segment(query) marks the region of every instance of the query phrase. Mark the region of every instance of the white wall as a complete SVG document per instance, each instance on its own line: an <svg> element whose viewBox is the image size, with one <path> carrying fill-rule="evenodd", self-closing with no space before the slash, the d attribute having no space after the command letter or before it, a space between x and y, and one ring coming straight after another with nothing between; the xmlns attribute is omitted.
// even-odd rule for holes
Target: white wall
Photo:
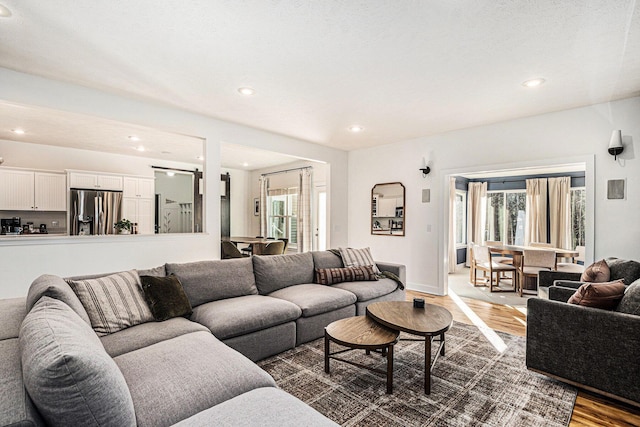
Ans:
<svg viewBox="0 0 640 427"><path fill-rule="evenodd" d="M347 244L347 188L343 184L347 178L347 152L203 116L178 109L106 93L83 87L0 68L0 100L27 105L31 105L83 114L150 127L165 131L200 137L205 140L205 233L199 235L149 236L115 236L121 238L114 241L92 236L86 239L69 237L66 241L54 242L48 245L35 245L24 240L17 243L0 242L0 298L25 295L32 280L39 275L46 273L68 275L120 270L134 267L143 268L173 262L219 258L219 237L220 233L219 210L220 143L224 142L249 146L304 158L320 160L336 166L336 173L332 174L331 211L332 222L331 239L339 244Z"/></svg>
<svg viewBox="0 0 640 427"><path fill-rule="evenodd" d="M611 256L640 259L640 221L636 218L640 208L640 163L635 152L639 150L640 130L640 97L483 126L382 146L349 152L349 245L353 247L371 247L374 258L406 264L409 287L440 294L446 292L445 257L444 245L446 229L444 215L447 199L445 178L447 174L467 170L494 170L517 166L556 163L577 159L595 159L595 176L586 177L594 181L595 219L595 239L592 244L596 259ZM369 228L371 189L376 183L400 181L406 186L405 237L371 236ZM606 200L607 180L626 178L627 200ZM613 129L622 129L625 150L616 163L606 150ZM425 179L419 170L424 156L431 158L431 172ZM431 189L431 202L422 204L421 199L422 189Z"/></svg>

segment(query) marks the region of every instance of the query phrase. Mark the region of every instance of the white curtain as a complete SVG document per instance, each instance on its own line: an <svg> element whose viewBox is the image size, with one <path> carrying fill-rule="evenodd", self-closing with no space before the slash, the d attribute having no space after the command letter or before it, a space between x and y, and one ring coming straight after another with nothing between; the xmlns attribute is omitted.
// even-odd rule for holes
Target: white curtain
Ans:
<svg viewBox="0 0 640 427"><path fill-rule="evenodd" d="M571 235L571 194L570 196L571 181L570 177L548 178L549 194L549 214L550 242L553 247L564 248L571 248L572 244Z"/></svg>
<svg viewBox="0 0 640 427"><path fill-rule="evenodd" d="M455 208L456 190L455 186L456 182L456 177L450 177L449 190L449 230L448 271L450 273L455 273L457 262L456 239L455 240L456 226L456 213Z"/></svg>
<svg viewBox="0 0 640 427"><path fill-rule="evenodd" d="M486 220L486 206L487 182L473 182L468 184L467 235L467 256L466 265L470 266L470 243L482 244L484 240L484 232Z"/></svg>
<svg viewBox="0 0 640 427"><path fill-rule="evenodd" d="M300 170L300 181L298 201L297 226L297 242L298 252L307 252L312 250L312 221L311 214L312 186L311 182L312 176L312 171L308 168Z"/></svg>
<svg viewBox="0 0 640 427"><path fill-rule="evenodd" d="M260 235L264 237L268 237L268 209L267 200L269 188L269 178L264 176L260 177L260 196L259 205L260 227Z"/></svg>
<svg viewBox="0 0 640 427"><path fill-rule="evenodd" d="M541 178L537 179L526 179L526 208L525 245L529 245L532 242L547 242L547 178Z"/></svg>

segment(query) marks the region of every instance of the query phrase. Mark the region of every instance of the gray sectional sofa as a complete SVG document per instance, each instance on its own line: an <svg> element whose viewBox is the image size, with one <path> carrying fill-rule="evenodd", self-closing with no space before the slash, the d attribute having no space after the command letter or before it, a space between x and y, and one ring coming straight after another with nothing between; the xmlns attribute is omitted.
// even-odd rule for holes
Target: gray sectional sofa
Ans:
<svg viewBox="0 0 640 427"><path fill-rule="evenodd" d="M314 268L342 267L341 258L328 251L309 253L175 264L169 263L155 269L137 271L141 275L163 276L173 274L178 277L193 308L190 318L176 317L160 322L146 322L99 338L91 327L87 312L64 278L49 275L41 276L33 282L26 298L0 300L0 425L95 425L184 426L225 425L322 426L335 424L302 402L277 388L273 379L252 362L281 352L322 336L326 324L338 319L364 313L367 303L385 300L405 300L404 290L392 279L362 282L347 282L329 286L314 284ZM404 265L377 263L378 269L393 273L405 282ZM105 276L95 275L72 278L77 280Z"/></svg>

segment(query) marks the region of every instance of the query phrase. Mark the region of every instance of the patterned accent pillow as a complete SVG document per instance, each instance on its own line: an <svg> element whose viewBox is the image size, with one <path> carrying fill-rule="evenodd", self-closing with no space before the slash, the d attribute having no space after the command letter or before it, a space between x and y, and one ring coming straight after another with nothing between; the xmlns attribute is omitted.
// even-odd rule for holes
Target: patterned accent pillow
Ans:
<svg viewBox="0 0 640 427"><path fill-rule="evenodd" d="M98 336L104 336L129 327L155 320L144 298L139 276L136 270L132 270L98 278L83 280L68 280L69 284L82 303L89 317L92 327Z"/></svg>
<svg viewBox="0 0 640 427"><path fill-rule="evenodd" d="M623 279L611 282L603 283L586 283L580 286L567 302L573 304L609 310L613 310L624 296L625 288Z"/></svg>
<svg viewBox="0 0 640 427"><path fill-rule="evenodd" d="M361 249L345 248L339 248L340 253L345 267L372 266L373 270L376 274L380 274L380 271L376 265L370 252L370 247Z"/></svg>
<svg viewBox="0 0 640 427"><path fill-rule="evenodd" d="M379 280L371 265L367 265L369 266L337 268L315 269L316 275L316 283L323 285L330 285L343 282L366 281Z"/></svg>
<svg viewBox="0 0 640 427"><path fill-rule="evenodd" d="M580 281L583 282L592 282L597 283L608 282L610 279L610 269L605 260L604 259L599 261L595 262L586 268L584 272L582 273Z"/></svg>

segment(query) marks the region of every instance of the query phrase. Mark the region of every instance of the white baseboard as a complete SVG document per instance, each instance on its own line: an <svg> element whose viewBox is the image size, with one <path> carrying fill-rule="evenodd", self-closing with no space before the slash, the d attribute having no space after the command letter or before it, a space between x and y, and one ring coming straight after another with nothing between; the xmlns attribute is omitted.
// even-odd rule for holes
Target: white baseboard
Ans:
<svg viewBox="0 0 640 427"><path fill-rule="evenodd" d="M434 295L442 296L444 295L438 287L439 286L433 285L428 285L416 283L407 283L406 289L426 293Z"/></svg>

